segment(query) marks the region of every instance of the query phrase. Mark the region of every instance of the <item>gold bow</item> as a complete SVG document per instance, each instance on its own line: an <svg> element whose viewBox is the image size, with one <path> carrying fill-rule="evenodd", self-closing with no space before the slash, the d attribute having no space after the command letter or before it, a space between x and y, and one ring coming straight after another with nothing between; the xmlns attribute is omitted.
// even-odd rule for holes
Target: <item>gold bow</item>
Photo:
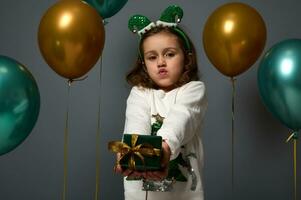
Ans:
<svg viewBox="0 0 301 200"><path fill-rule="evenodd" d="M127 144L119 141L115 141L109 142L108 147L108 149L116 153L120 153L121 157L117 160L117 164L119 164L122 159L129 154L130 158L128 162L129 169L134 170L135 170L136 166L135 159L135 155L139 157L145 167L144 155L145 156L160 156L160 154L161 150L153 147L152 145L146 143L142 144L136 145L139 135L135 134L132 134L131 139L131 147Z"/></svg>

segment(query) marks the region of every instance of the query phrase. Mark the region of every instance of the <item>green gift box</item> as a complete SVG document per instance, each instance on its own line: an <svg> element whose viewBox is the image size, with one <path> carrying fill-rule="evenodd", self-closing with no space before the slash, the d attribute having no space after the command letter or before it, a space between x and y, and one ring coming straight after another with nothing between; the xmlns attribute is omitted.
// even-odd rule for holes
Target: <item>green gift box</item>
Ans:
<svg viewBox="0 0 301 200"><path fill-rule="evenodd" d="M123 155L121 160L119 161L120 165L124 168L131 168L140 171L144 171L161 170L161 158L162 140L161 136L142 135L132 134L124 134L123 141L130 149L120 153Z"/></svg>

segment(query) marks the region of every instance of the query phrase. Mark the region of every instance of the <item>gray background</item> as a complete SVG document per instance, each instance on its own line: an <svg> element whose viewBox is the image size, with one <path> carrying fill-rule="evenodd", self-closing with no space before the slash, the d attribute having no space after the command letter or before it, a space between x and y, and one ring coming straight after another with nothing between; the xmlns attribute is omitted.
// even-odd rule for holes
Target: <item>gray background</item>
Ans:
<svg viewBox="0 0 301 200"><path fill-rule="evenodd" d="M130 88L123 77L133 64L136 55L137 37L127 30L127 20L131 14L142 13L154 20L158 18L162 10L172 3L180 5L184 10L184 17L182 23L190 35L197 49L200 70L208 90L209 108L206 116L203 137L205 152L204 184L206 200L231 200L235 199L246 200L280 200L293 199L292 144L285 143L289 130L285 127L266 110L259 97L256 78L258 61L249 70L238 77L237 84L235 134L235 198L231 197L231 85L229 79L219 73L208 61L202 46L202 31L207 17L219 6L230 1L214 0L129 0L122 10L108 20L106 27L106 42L103 54L103 68L100 87L99 75L100 61L88 74L88 79L74 84L71 91L70 132L68 187L67 199L78 200L94 199L95 175L95 140L96 136L98 97L101 96L101 160L100 199L123 199L122 177L113 174L114 155L106 149L108 141L120 139L124 121L125 102ZM27 139L13 151L0 157L0 200L52 200L61 198L63 174L63 141L65 113L67 102L67 86L66 81L49 68L39 52L37 40L37 31L40 20L46 10L57 1L51 0L11 0L7 1L1 0L0 7L0 54L12 57L27 66L37 80L41 95L41 108L39 118L34 129ZM301 1L293 0L244 0L243 2L252 6L260 12L266 23L268 34L265 51L278 41L289 38L299 38L301 33L300 22Z"/></svg>

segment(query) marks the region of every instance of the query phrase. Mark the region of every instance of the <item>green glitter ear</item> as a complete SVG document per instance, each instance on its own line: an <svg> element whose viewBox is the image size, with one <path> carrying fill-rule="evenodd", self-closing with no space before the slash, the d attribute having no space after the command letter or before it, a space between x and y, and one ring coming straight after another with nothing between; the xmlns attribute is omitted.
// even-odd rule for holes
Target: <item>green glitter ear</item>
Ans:
<svg viewBox="0 0 301 200"><path fill-rule="evenodd" d="M186 34L178 27L177 26L178 24L181 20L183 16L183 11L179 6L175 5L171 5L164 10L160 18L156 23L157 26L169 27L173 27L174 29L177 33L183 40L184 41L186 50L191 51L191 48L189 40Z"/></svg>
<svg viewBox="0 0 301 200"><path fill-rule="evenodd" d="M147 17L140 15L135 15L130 18L128 24L128 28L134 33L138 33L136 34L140 35L144 34L147 31L154 27L155 27L155 23L151 22Z"/></svg>
<svg viewBox="0 0 301 200"><path fill-rule="evenodd" d="M130 18L128 23L128 27L133 33L137 33L140 36L144 34L144 33L157 26L170 27L172 27L175 32L182 38L185 44L185 49L191 52L191 48L189 40L185 33L178 27L177 26L178 24L181 20L183 16L183 11L179 6L175 5L171 5L165 9L161 15L160 19L155 23L150 21L148 18L142 15L135 15Z"/></svg>
<svg viewBox="0 0 301 200"><path fill-rule="evenodd" d="M183 16L183 11L179 6L175 5L172 5L170 6L164 10L160 17L159 21L164 22L168 24L176 24L173 26L177 26L175 25L180 22Z"/></svg>

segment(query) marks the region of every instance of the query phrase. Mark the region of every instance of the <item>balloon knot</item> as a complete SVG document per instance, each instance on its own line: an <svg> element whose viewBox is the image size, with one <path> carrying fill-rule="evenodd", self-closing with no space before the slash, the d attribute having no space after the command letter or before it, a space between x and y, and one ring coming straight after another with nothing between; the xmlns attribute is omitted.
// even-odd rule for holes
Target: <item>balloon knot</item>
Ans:
<svg viewBox="0 0 301 200"><path fill-rule="evenodd" d="M68 80L68 84L70 87L72 83L76 81L81 81L85 80L88 76L86 76L80 79L70 79Z"/></svg>
<svg viewBox="0 0 301 200"><path fill-rule="evenodd" d="M232 77L230 78L231 82L235 82L236 80L236 78L234 77Z"/></svg>
<svg viewBox="0 0 301 200"><path fill-rule="evenodd" d="M297 140L298 138L298 131L293 131L295 132L291 133L289 137L287 138L286 142L288 142L292 139Z"/></svg>
<svg viewBox="0 0 301 200"><path fill-rule="evenodd" d="M298 133L296 130L293 134L293 139L298 139L299 134Z"/></svg>
<svg viewBox="0 0 301 200"><path fill-rule="evenodd" d="M73 79L70 79L66 82L68 82L68 86L72 86L71 85L73 81Z"/></svg>

